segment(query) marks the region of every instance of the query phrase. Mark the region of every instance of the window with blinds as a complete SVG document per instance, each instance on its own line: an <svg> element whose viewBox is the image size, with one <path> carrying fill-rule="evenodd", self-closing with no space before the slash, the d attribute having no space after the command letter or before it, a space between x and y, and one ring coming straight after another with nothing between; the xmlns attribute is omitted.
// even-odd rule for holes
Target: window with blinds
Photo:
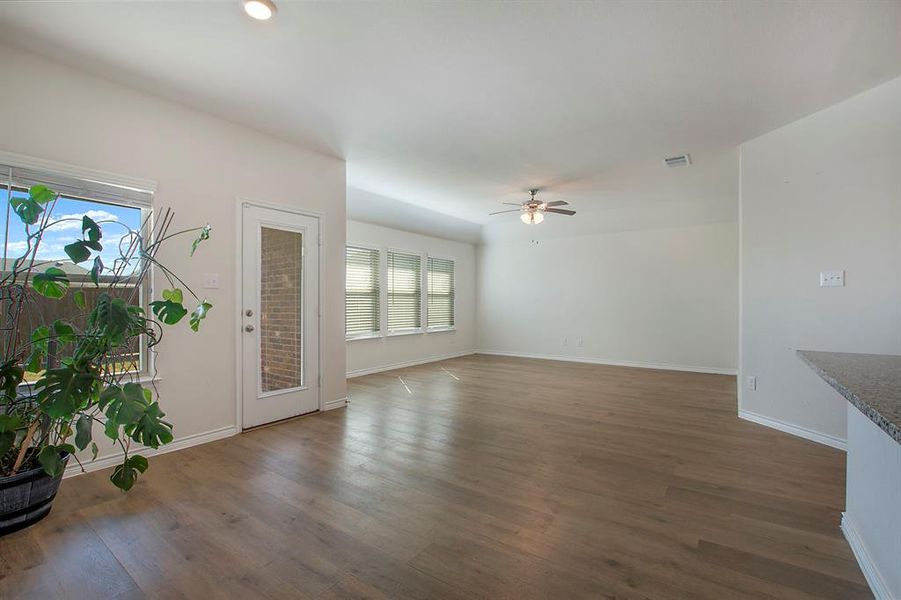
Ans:
<svg viewBox="0 0 901 600"><path fill-rule="evenodd" d="M379 283L380 261L380 251L376 249L347 246L346 251L346 337L351 338L380 333L380 287Z"/></svg>
<svg viewBox="0 0 901 600"><path fill-rule="evenodd" d="M422 328L422 314L421 257L417 254L410 254L389 250L387 256L388 302L387 311L388 328L390 332L417 330Z"/></svg>
<svg viewBox="0 0 901 600"><path fill-rule="evenodd" d="M454 326L455 308L455 292L454 269L455 265L454 260L431 257L427 258L427 311L428 329L450 328Z"/></svg>

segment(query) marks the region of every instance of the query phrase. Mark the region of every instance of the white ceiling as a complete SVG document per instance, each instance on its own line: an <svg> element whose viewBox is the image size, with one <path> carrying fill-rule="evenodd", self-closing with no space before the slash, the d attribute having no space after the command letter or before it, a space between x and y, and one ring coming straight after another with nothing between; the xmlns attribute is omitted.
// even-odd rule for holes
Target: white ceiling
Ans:
<svg viewBox="0 0 901 600"><path fill-rule="evenodd" d="M699 157L717 153L901 74L901 1L791 2L401 2L383 3L278 1L278 16L264 24L245 17L237 0L218 2L0 2L0 39L348 160L348 185L483 224L502 201L520 200L529 186L549 186L544 198L567 198L577 209L607 208L604 191L625 171L662 169L659 161L667 155L688 151Z"/></svg>

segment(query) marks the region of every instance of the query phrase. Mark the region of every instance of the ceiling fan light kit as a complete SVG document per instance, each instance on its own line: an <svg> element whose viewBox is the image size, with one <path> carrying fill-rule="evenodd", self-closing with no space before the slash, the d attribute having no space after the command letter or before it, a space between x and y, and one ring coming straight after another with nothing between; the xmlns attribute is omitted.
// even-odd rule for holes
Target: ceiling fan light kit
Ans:
<svg viewBox="0 0 901 600"><path fill-rule="evenodd" d="M566 209L554 208L556 207L568 205L566 201L559 200L548 202L542 202L535 199L539 189L533 189L529 191L530 193L530 199L520 204L505 202L502 204L517 206L520 208L499 211L488 213L491 215L513 212L521 212L520 220L527 225L535 225L543 222L546 213L553 213L571 216L577 213L571 210Z"/></svg>

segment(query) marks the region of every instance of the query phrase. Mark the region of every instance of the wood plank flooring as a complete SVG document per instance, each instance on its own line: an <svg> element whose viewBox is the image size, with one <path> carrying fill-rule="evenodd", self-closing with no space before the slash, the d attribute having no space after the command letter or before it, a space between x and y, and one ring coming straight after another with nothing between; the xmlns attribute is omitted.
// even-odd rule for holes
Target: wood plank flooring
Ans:
<svg viewBox="0 0 901 600"><path fill-rule="evenodd" d="M213 443L156 457L133 493L123 495L108 485L106 470L65 480L51 515L35 527L0 539L0 598L292 598L315 599L378 598L622 598L816 598L847 599L872 597L838 525L844 496L844 453L737 419L734 377L483 356L471 356L350 380L350 407L272 426Z"/></svg>

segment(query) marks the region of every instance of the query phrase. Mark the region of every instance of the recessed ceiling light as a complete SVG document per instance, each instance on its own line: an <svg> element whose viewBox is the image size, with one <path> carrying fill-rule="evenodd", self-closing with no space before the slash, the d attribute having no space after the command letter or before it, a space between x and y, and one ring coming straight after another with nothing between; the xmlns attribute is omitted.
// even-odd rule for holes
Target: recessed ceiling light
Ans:
<svg viewBox="0 0 901 600"><path fill-rule="evenodd" d="M277 10L275 3L271 0L243 0L244 11L251 17L258 20L268 20L274 15Z"/></svg>

